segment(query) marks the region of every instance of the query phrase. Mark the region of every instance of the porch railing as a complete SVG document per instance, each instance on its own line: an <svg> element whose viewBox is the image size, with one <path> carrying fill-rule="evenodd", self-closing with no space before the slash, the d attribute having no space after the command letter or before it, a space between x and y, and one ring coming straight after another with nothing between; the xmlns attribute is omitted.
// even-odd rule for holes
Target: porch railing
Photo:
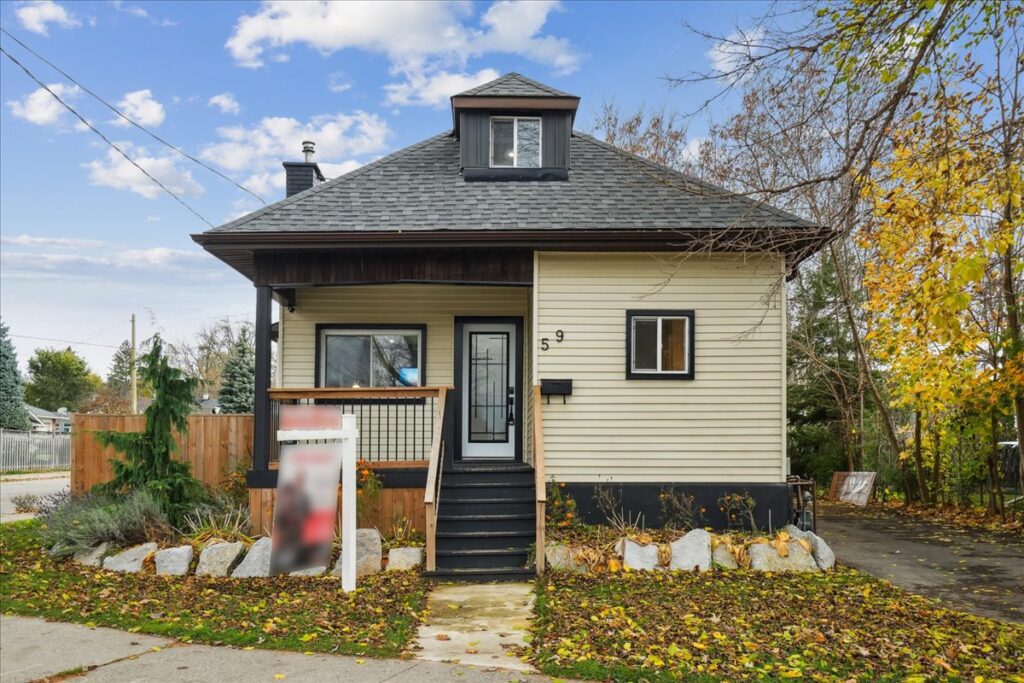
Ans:
<svg viewBox="0 0 1024 683"><path fill-rule="evenodd" d="M537 575L542 575L545 570L546 481L545 470L545 454L544 450L541 390L540 385L534 385L532 390L533 418L532 422L533 436L533 465L535 474L536 512L535 566Z"/></svg>
<svg viewBox="0 0 1024 683"><path fill-rule="evenodd" d="M373 462L410 463L424 464L430 460L434 444L440 436L441 424L436 418L443 405L442 397L448 388L441 386L417 387L351 388L273 388L268 391L270 399L270 464L275 463L279 457L279 445L275 437L279 422L280 406L284 404L302 404L339 405L344 414L355 414L360 434L357 456L360 460Z"/></svg>
<svg viewBox="0 0 1024 683"><path fill-rule="evenodd" d="M436 436L431 446L424 497L425 513L425 523L426 569L433 572L436 568L436 531L437 527L438 501L443 471L443 464L445 448L443 428L446 412L447 387L441 387L438 392L435 419L434 432Z"/></svg>

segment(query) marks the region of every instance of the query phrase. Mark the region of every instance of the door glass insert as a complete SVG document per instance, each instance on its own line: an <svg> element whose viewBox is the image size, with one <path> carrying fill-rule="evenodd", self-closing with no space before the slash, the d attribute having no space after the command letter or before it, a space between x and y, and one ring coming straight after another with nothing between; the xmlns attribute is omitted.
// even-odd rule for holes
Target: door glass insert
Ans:
<svg viewBox="0 0 1024 683"><path fill-rule="evenodd" d="M502 332L469 332L470 355L468 361L469 411L469 442L507 442L509 437L508 411L509 371L509 334Z"/></svg>

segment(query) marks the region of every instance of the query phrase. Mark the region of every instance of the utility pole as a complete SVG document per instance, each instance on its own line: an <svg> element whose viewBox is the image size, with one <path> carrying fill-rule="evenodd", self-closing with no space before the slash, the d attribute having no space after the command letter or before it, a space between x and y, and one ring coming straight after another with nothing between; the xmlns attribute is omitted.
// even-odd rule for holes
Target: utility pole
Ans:
<svg viewBox="0 0 1024 683"><path fill-rule="evenodd" d="M130 367L131 371L130 375L131 399L131 411L133 415L138 413L138 398L137 375L136 327L136 317L134 313L130 316L131 328L131 344Z"/></svg>

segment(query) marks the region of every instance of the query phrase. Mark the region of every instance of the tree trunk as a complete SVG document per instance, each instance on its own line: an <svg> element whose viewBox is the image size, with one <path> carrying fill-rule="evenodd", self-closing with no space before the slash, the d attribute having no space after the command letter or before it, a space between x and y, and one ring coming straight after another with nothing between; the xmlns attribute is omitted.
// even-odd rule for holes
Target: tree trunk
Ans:
<svg viewBox="0 0 1024 683"><path fill-rule="evenodd" d="M998 417L994 408L990 412L991 435L990 450L987 459L987 464L989 484L989 494L988 509L990 513L994 514L998 513L997 492L998 484L997 462L998 464Z"/></svg>
<svg viewBox="0 0 1024 683"><path fill-rule="evenodd" d="M942 505L945 501L945 497L942 491L940 443L940 438L938 430L933 423L932 436L933 445L934 453L933 451L932 491L933 496L937 505Z"/></svg>
<svg viewBox="0 0 1024 683"><path fill-rule="evenodd" d="M1011 343L1008 359L1015 359L1019 362L1024 362L1021 356L1023 350L1018 298L1015 289L1013 244L1011 244L1002 256L1002 286L1007 315L1007 326ZM1016 427L1016 436L1021 456L1019 460L1019 482L1021 490L1024 491L1024 389L1018 386L1013 399ZM1008 204L1005 210L1004 217L1009 223L1013 218L1013 208Z"/></svg>
<svg viewBox="0 0 1024 683"><path fill-rule="evenodd" d="M914 443L913 448L917 480L921 500L923 504L927 506L931 504L931 499L924 470L922 450L922 416L920 410L915 410L914 433Z"/></svg>

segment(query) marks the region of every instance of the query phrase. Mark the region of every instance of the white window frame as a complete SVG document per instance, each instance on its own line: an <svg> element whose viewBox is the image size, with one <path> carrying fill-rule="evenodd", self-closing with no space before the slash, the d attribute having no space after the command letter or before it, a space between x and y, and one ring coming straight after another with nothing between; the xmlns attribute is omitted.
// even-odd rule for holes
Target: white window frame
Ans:
<svg viewBox="0 0 1024 683"><path fill-rule="evenodd" d="M538 168L543 167L543 125L541 117L531 116L492 116L489 120L489 162L491 168L519 168L518 139L518 121L523 120L537 121L538 125ZM495 121L513 121L513 161L511 165L494 163L494 140L493 125Z"/></svg>
<svg viewBox="0 0 1024 683"><path fill-rule="evenodd" d="M425 366L425 330L417 328L405 328L401 327L387 328L326 327L320 330L320 349L318 386L326 387L327 357L327 339L331 336L383 336L387 335L400 336L416 335L418 340L417 345L418 373L416 386L424 386ZM372 383L373 373L373 354L371 345L369 375ZM389 387L374 387L371 383L370 387L359 387L362 388L391 388Z"/></svg>
<svg viewBox="0 0 1024 683"><path fill-rule="evenodd" d="M628 355L627 360L627 379L694 379L694 311L645 311L633 310L627 312ZM664 320L683 320L685 324L683 341L686 359L686 364L684 370L663 370L662 365L663 337L663 324ZM635 368L636 347L636 323L656 320L656 368Z"/></svg>

